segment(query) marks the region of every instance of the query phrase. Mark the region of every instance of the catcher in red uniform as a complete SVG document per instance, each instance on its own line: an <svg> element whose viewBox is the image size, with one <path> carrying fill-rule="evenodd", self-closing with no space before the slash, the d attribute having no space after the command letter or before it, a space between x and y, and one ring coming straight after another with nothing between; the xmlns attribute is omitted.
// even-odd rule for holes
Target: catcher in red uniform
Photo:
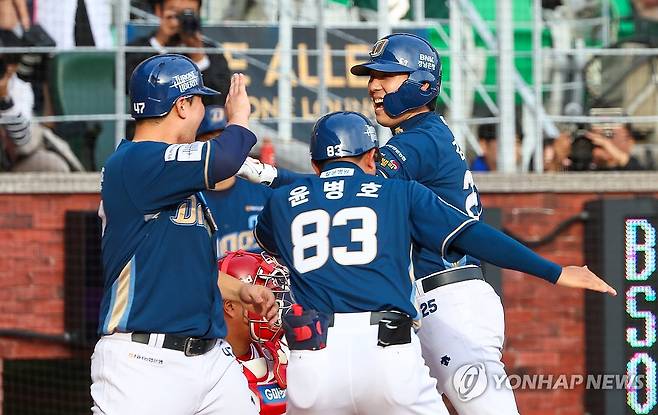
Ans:
<svg viewBox="0 0 658 415"><path fill-rule="evenodd" d="M282 342L283 331L280 326L272 328L264 318L243 308L240 303L228 300L224 300L224 314L228 332L226 339L230 344L237 359L241 363L251 391L260 402L260 415L277 415L284 414L286 410L286 385L287 347ZM229 252L218 262L219 270L244 282L266 286L272 290L279 305L281 315L285 314L291 307L288 269L266 253L257 254L241 250L234 252Z"/></svg>

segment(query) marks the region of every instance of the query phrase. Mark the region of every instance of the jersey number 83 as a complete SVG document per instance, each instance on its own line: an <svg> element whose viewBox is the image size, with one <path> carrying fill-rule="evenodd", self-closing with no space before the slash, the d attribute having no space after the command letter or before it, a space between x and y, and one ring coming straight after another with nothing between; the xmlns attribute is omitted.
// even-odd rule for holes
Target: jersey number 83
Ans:
<svg viewBox="0 0 658 415"><path fill-rule="evenodd" d="M291 224L291 236L293 247L293 263L298 272L303 273L321 268L328 261L330 254L334 261L341 265L360 265L369 263L377 256L377 213L369 207L352 207L339 210L332 218L327 211L320 209L313 210L301 213L295 217ZM350 238L351 243L361 243L361 249L348 251L347 246L331 246L329 236L330 228L344 226L351 220L357 220L361 222L361 227L351 229ZM304 228L315 227L314 231L304 235ZM307 257L305 252L314 248L315 254Z"/></svg>

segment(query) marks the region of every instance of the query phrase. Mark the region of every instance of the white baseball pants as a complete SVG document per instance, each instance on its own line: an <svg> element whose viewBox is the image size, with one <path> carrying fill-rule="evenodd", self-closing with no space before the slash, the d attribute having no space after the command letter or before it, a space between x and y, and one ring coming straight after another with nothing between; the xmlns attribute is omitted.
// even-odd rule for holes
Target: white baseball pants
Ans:
<svg viewBox="0 0 658 415"><path fill-rule="evenodd" d="M183 352L157 347L157 341L152 346L130 341L130 333L116 333L101 338L96 345L91 360L91 375L92 379L91 394L94 401L92 414L123 415L131 414L150 415L209 415L220 414L233 415L237 414L258 415L258 404L253 400L240 364L236 361L229 344L220 338L213 349L202 355L187 357Z"/></svg>
<svg viewBox="0 0 658 415"><path fill-rule="evenodd" d="M377 347L378 325L370 325L370 313L350 313L346 314L335 314L333 327L328 328L327 347L318 351L292 350L288 368L288 415L310 414L319 415L347 414L374 415L400 415L407 414L448 415L447 411L436 388L436 381L430 377L429 370L422 359L419 338L412 332L410 344Z"/></svg>
<svg viewBox="0 0 658 415"><path fill-rule="evenodd" d="M438 287L425 294L420 281L416 282L418 302L425 311L418 335L421 341L423 357L430 369L430 374L438 381L437 385L440 392L446 395L460 415L519 415L512 389L502 386L497 388L495 380L506 376L504 365L501 360L504 340L504 311L499 297L488 283L482 280L469 280ZM469 371L469 365L476 365Z"/></svg>

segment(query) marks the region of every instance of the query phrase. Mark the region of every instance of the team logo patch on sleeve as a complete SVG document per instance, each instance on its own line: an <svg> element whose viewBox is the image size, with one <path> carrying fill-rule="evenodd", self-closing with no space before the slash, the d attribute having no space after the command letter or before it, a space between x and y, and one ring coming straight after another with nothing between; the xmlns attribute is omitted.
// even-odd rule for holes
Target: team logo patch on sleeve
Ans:
<svg viewBox="0 0 658 415"><path fill-rule="evenodd" d="M202 156L203 145L206 143L200 142L196 142L188 144L173 144L168 147L165 152L164 157L164 161L171 161L175 160L180 161L200 161Z"/></svg>
<svg viewBox="0 0 658 415"><path fill-rule="evenodd" d="M399 169L399 165L397 161L395 160L390 160L383 157L382 158L380 164L383 168L389 169L393 171L397 171Z"/></svg>

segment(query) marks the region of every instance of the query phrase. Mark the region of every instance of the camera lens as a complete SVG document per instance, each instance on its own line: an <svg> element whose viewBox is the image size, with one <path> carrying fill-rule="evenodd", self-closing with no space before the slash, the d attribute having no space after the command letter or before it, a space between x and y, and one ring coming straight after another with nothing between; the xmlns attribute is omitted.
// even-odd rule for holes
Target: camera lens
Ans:
<svg viewBox="0 0 658 415"><path fill-rule="evenodd" d="M585 136L586 131L578 129L574 135L575 137L572 143L570 156L568 157L572 160L571 170L576 171L583 171L590 170L593 158L592 152L594 147L593 143Z"/></svg>
<svg viewBox="0 0 658 415"><path fill-rule="evenodd" d="M191 9L186 9L178 14L178 19L180 23L180 32L189 35L197 33L200 29L201 25L199 15Z"/></svg>

